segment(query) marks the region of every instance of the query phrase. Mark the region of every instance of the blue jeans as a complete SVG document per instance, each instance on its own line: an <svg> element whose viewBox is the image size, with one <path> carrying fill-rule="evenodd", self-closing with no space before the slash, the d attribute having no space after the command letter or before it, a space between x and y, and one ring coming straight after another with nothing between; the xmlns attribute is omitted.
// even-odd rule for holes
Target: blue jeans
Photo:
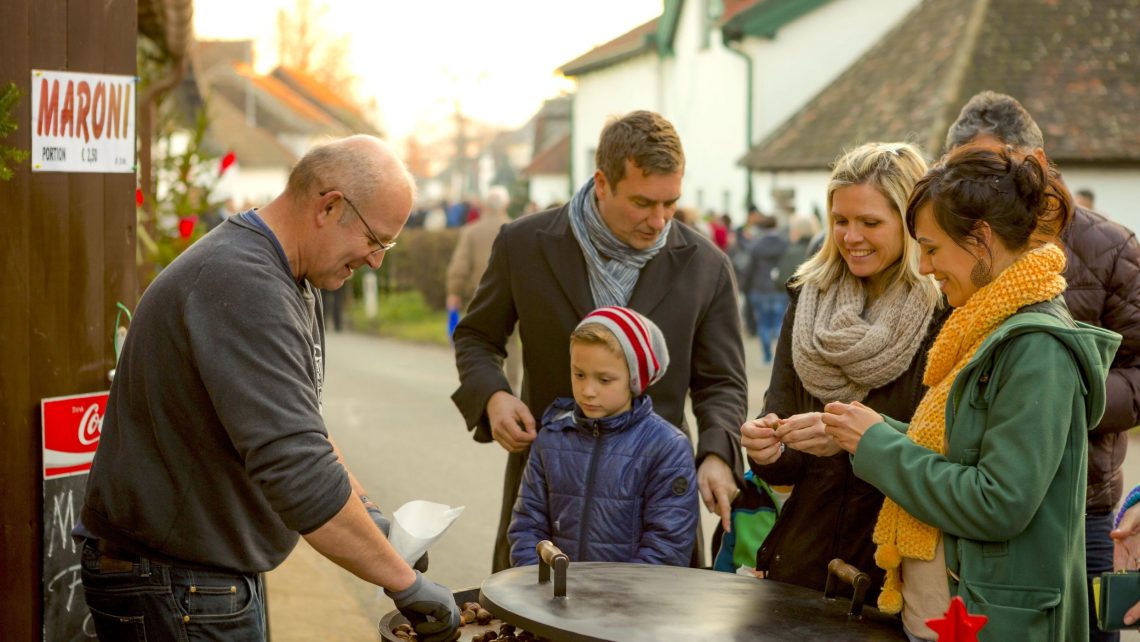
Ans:
<svg viewBox="0 0 1140 642"><path fill-rule="evenodd" d="M222 571L204 571L169 565L130 555L100 553L97 541L88 539L83 546L81 575L86 602L100 640L171 640L181 642L204 640L263 642L267 637L264 613L264 588L259 576Z"/></svg>
<svg viewBox="0 0 1140 642"><path fill-rule="evenodd" d="M771 363L773 356L773 346L778 340L784 316L789 301L786 292L750 292L748 298L756 321L757 332L761 345L764 362Z"/></svg>
<svg viewBox="0 0 1140 642"><path fill-rule="evenodd" d="M1113 554L1114 546L1109 534L1112 528L1113 515L1111 513L1102 515L1086 514L1086 566L1088 582L1088 594L1090 621L1090 642L1120 642L1120 632L1105 632L1100 630L1097 624L1092 588L1092 578L1113 570Z"/></svg>

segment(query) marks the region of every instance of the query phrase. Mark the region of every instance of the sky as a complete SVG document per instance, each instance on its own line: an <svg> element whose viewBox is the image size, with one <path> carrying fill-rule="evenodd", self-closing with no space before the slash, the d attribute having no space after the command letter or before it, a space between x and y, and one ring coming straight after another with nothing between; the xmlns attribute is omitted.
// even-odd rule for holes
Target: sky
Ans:
<svg viewBox="0 0 1140 642"><path fill-rule="evenodd" d="M340 0L324 3L325 10L318 24L328 32L350 38L350 64L360 77L359 95L377 99L381 125L393 140L401 140L414 133L428 135L452 114L457 99L465 116L504 127L520 127L538 110L543 100L573 89L573 82L556 74L557 68L593 48L661 14L662 0L481 0ZM277 55L276 18L279 9L293 10L297 0L195 0L195 34L202 39L254 39L257 43L255 66L264 73L272 69Z"/></svg>

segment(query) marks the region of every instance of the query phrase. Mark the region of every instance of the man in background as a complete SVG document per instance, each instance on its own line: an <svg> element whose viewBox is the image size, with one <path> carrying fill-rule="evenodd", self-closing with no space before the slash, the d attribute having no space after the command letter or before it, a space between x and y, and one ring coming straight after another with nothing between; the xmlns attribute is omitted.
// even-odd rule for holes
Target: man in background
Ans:
<svg viewBox="0 0 1140 642"><path fill-rule="evenodd" d="M505 187L496 185L490 188L485 203L485 209L478 220L461 228L458 240L447 269L447 294L446 303L449 314L458 317L472 299L486 269L494 241L502 226L510 222L507 212L509 193ZM508 341L505 368L507 377L513 391L520 391L522 375L522 358L517 333L513 333Z"/></svg>
<svg viewBox="0 0 1140 642"><path fill-rule="evenodd" d="M1095 196L1092 190L1087 188L1081 188L1075 194L1075 201L1078 206L1090 210L1094 209Z"/></svg>

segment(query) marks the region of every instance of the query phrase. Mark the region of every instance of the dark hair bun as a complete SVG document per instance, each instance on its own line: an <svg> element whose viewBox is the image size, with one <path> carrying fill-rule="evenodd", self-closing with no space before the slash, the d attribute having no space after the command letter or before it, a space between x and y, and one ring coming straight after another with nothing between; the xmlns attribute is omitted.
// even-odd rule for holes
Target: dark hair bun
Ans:
<svg viewBox="0 0 1140 642"><path fill-rule="evenodd" d="M1019 198L1024 202L1028 209L1035 212L1039 210L1046 197L1049 186L1047 172L1036 156L1029 154L1019 159L1016 155L1010 157L1010 172L1012 176L1014 187Z"/></svg>
<svg viewBox="0 0 1140 642"><path fill-rule="evenodd" d="M1045 242L1056 242L1072 217L1072 200L1056 169L1034 154L1027 154L1005 147L980 143L961 146L951 151L916 184L907 207L906 218L908 229L913 236L918 209L929 201L938 224L955 242L970 238L984 244L978 226L985 222L1009 250L1021 250L1028 244L1035 246Z"/></svg>

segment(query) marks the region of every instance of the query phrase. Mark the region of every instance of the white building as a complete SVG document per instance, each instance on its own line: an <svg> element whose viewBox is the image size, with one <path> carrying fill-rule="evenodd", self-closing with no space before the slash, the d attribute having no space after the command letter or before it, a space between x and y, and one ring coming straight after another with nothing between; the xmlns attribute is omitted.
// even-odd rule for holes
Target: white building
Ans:
<svg viewBox="0 0 1140 642"><path fill-rule="evenodd" d="M593 171L597 137L607 118L639 108L662 112L677 128L686 151L687 164L681 206L728 213L739 222L743 217L749 198L768 212L777 206L770 189L787 183L764 177L749 180L748 170L736 163L754 140L760 140L837 76L919 1L913 0L802 0L795 2L744 0L666 0L662 15L562 66L561 72L578 80L578 89L573 98L571 151L573 183L579 186ZM806 201L796 208L811 208Z"/></svg>

